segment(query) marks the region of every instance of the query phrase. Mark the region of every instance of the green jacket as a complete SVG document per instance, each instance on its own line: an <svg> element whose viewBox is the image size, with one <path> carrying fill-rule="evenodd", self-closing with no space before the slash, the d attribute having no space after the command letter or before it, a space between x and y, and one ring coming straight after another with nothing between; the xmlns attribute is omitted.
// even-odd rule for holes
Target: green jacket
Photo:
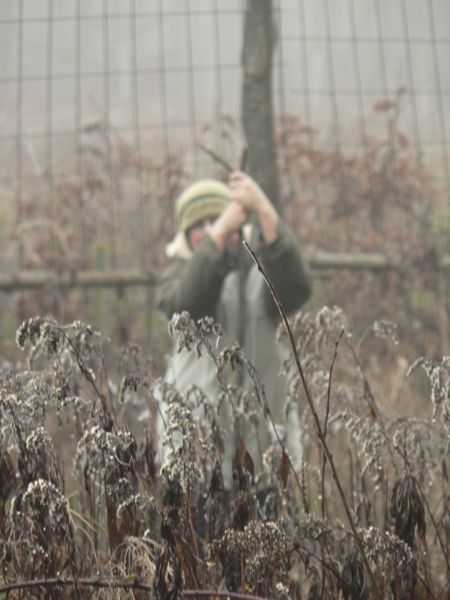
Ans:
<svg viewBox="0 0 450 600"><path fill-rule="evenodd" d="M198 246L190 260L175 260L162 275L158 297L159 306L169 319L177 312L188 311L194 319L210 315L223 326L224 332L217 351L232 346L239 338L239 276L236 259L228 252L220 255L213 241L208 237ZM278 375L287 350L276 339L276 330L279 323L278 310L264 279L249 257L249 266L245 280L245 324L244 347L246 355L259 372L264 384L268 401L275 421L287 435L287 446L300 460L301 446L296 417L291 415L286 428L284 413L285 381ZM270 244L265 244L261 233L257 230L251 245L262 264L288 313L298 309L309 297L311 290L310 277L301 256L297 240L280 220L277 239ZM194 352L183 351L179 353L174 350L170 358L165 380L171 383L183 394L192 383L197 384L213 402L217 402L220 390L212 360L206 356L198 358ZM257 467L261 467L261 453L265 451L272 441L271 427L264 418L261 409L260 424L256 429L249 423L240 424L242 437ZM222 424L228 431L230 438L225 443L226 450L223 465L225 482L229 486L231 482L231 462L234 451L234 433L229 414L223 414ZM251 391L251 383L246 373L243 386ZM235 383L236 374L230 371L229 383Z"/></svg>

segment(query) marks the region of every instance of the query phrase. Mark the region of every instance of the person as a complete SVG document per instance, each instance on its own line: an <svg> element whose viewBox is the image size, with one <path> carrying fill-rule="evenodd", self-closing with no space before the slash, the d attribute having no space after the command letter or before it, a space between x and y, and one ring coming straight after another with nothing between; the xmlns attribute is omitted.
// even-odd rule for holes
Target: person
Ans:
<svg viewBox="0 0 450 600"><path fill-rule="evenodd" d="M311 291L310 277L300 251L298 241L279 216L271 201L252 177L241 171L234 171L229 176L228 186L216 180L201 180L189 186L179 197L175 206L175 214L179 229L174 239L165 250L172 261L161 277L158 294L159 307L169 319L176 313L188 311L194 320L211 315L221 326L224 333L219 349L230 347L241 338L245 354L258 371L265 387L266 397L279 432L286 438L287 447L295 460L299 460L301 455L300 433L296 419L289 417L287 430L283 424L285 383L279 373L287 350L282 344L276 341L276 330L280 321L277 306L260 272L243 246L241 251L246 257L245 279L237 258L241 231L263 266L279 296L287 313L297 310L309 298ZM169 360L165 379L183 393L195 382L212 402L217 402L221 391L214 366L208 356L186 351L176 352L175 347ZM262 468L261 455L274 440L261 408L256 434L250 423L244 424L239 434L255 464L256 469ZM228 431L229 438L226 442L222 468L226 487L230 485L235 432ZM244 388L252 390L251 382L247 372L242 383ZM222 426L231 427L229 417L223 416ZM240 319L243 310L242 301L245 305L245 320Z"/></svg>

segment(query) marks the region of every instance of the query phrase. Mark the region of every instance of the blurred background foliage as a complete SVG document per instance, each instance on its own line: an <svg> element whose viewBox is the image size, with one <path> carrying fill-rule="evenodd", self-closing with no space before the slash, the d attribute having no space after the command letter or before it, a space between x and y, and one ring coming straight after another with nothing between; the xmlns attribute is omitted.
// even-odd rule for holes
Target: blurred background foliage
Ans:
<svg viewBox="0 0 450 600"><path fill-rule="evenodd" d="M174 233L173 202L181 187L198 176L226 177L223 169L199 148L204 143L232 165L238 166L244 143L240 115L242 75L241 55L245 2L209 0L179 2L99 1L6 0L0 7L1 44L5 59L0 68L0 165L0 237L4 250L0 264L2 272L9 275L25 270L50 270L57 273L134 268L160 271L166 263L164 247ZM450 17L448 3L438 0L429 3L375 0L363 8L353 0L334 3L306 0L281 0L273 3L274 22L273 101L280 184L280 208L307 252L381 253L398 266L393 270L325 270L315 273L315 294L305 310L314 311L324 304L341 306L351 319L355 336L362 335L375 319L388 318L399 323L401 361L391 359L388 352L366 357L375 373L399 372L420 354L437 358L450 353L448 271L438 269L439 262L450 250L449 149L449 75L445 67ZM20 321L36 314L51 316L63 323L82 318L120 344L139 343L154 359L160 372L169 343L165 322L155 307L153 287L65 290L50 284L42 289L0 294L2 352L11 359L16 353L12 335Z"/></svg>

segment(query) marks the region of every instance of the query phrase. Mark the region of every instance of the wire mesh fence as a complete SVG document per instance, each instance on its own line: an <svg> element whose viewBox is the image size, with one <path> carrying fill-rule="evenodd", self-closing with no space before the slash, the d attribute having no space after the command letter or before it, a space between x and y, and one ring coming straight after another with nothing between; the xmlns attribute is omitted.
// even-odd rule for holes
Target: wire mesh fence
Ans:
<svg viewBox="0 0 450 600"><path fill-rule="evenodd" d="M194 177L219 174L217 166L200 150L199 141L215 148L233 164L237 164L243 143L240 123L241 48L245 3L241 0L95 0L4 0L0 7L0 45L4 59L0 67L0 187L2 199L0 234L5 249L0 265L5 272L27 269L77 270L161 266L163 246L172 233L172 200L182 183ZM275 0L274 23L277 33L274 86L278 139L281 150L286 136L300 130L314 150L333 148L340 155L369 152L377 138L390 138L394 129L401 131L411 148L425 195L430 180L439 191L439 204L449 209L450 74L446 66L450 42L450 8L446 0L409 1L375 0L362 4L352 0ZM285 193L292 201L303 189L286 152L282 172ZM320 208L328 191L315 182L309 200ZM53 291L52 303L58 305L58 293Z"/></svg>

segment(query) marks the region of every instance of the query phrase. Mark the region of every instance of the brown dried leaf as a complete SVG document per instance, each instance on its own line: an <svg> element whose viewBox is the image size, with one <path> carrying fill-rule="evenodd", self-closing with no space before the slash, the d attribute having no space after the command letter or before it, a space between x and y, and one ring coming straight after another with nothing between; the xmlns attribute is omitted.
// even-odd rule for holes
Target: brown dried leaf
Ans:
<svg viewBox="0 0 450 600"><path fill-rule="evenodd" d="M288 456L286 452L283 449L282 459L280 469L280 474L284 489L285 487L286 489L290 468L290 461Z"/></svg>
<svg viewBox="0 0 450 600"><path fill-rule="evenodd" d="M355 550L346 558L342 571L341 587L344 600L368 600L369 596L369 592L366 584L363 564L359 555Z"/></svg>
<svg viewBox="0 0 450 600"><path fill-rule="evenodd" d="M412 475L407 474L402 479L398 479L395 484L392 492L390 510L391 508L391 514L395 520L395 534L413 549L415 545L414 539L416 527L421 538L423 541L426 533L425 512L423 502L419 492L416 480Z"/></svg>
<svg viewBox="0 0 450 600"><path fill-rule="evenodd" d="M396 106L396 102L389 100L383 100L376 102L373 107L374 111L379 112L386 112L395 108Z"/></svg>
<svg viewBox="0 0 450 600"><path fill-rule="evenodd" d="M117 546L119 546L122 540L118 530L116 519L116 511L117 507L113 497L108 488L110 486L105 486L105 494L107 514L107 524L108 540L111 552L113 552Z"/></svg>

